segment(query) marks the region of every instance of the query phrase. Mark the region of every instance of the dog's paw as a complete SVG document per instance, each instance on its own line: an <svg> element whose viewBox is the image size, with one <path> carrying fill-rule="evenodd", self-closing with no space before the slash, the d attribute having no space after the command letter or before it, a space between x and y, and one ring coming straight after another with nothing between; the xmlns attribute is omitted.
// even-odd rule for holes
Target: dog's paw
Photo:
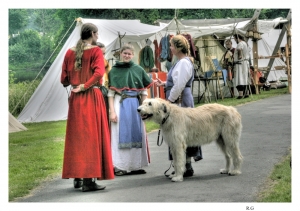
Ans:
<svg viewBox="0 0 300 211"><path fill-rule="evenodd" d="M176 176L175 174L172 174L167 177L171 179Z"/></svg>
<svg viewBox="0 0 300 211"><path fill-rule="evenodd" d="M242 173L238 170L231 170L233 171L229 171L228 174L231 176L233 176L241 174Z"/></svg>
<svg viewBox="0 0 300 211"><path fill-rule="evenodd" d="M175 176L172 178L172 182L179 182L183 181L183 176Z"/></svg>
<svg viewBox="0 0 300 211"><path fill-rule="evenodd" d="M220 174L228 174L229 171L226 169L220 169Z"/></svg>

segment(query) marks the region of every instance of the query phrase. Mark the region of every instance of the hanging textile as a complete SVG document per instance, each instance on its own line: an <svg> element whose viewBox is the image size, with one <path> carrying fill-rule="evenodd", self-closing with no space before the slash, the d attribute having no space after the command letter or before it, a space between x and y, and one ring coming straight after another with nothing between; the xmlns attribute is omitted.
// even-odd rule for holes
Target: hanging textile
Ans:
<svg viewBox="0 0 300 211"><path fill-rule="evenodd" d="M168 42L169 44L169 39L168 41L169 37L166 35L161 39L159 47L161 53L160 54L160 61L162 62L166 61L168 57L169 46Z"/></svg>
<svg viewBox="0 0 300 211"><path fill-rule="evenodd" d="M188 40L190 47L190 53L192 57L196 59L197 55L196 57L196 48L192 39L191 35L187 33L183 33L182 36L183 36Z"/></svg>
<svg viewBox="0 0 300 211"><path fill-rule="evenodd" d="M168 56L167 60L170 62L172 62L173 55L171 50L170 49L170 42L169 42L168 43ZM173 36L174 35L168 35L168 38L169 40L170 41Z"/></svg>
<svg viewBox="0 0 300 211"><path fill-rule="evenodd" d="M196 50L195 53L196 55L195 60L199 61L199 67L200 65L201 60L200 57L200 51L199 46L195 46Z"/></svg>
<svg viewBox="0 0 300 211"><path fill-rule="evenodd" d="M154 57L152 48L150 46L146 46L142 49L141 50L139 56L140 56L139 61L140 63L138 64L142 67L148 72L154 67Z"/></svg>
<svg viewBox="0 0 300 211"><path fill-rule="evenodd" d="M154 57L155 65L159 72L161 71L160 55L161 52L160 51L157 40L156 38L153 42L154 46L155 46L155 50L154 55L155 55Z"/></svg>
<svg viewBox="0 0 300 211"><path fill-rule="evenodd" d="M160 62L163 62L167 60L170 62L172 61L172 57L173 57L172 53L170 49L170 40L173 36L174 35L166 35L161 39L159 47L160 55Z"/></svg>

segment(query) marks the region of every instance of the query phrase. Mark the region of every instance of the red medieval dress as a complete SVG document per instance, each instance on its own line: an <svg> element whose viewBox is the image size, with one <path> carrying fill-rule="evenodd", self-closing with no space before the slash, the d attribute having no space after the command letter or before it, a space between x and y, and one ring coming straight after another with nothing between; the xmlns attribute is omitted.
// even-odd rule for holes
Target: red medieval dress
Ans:
<svg viewBox="0 0 300 211"><path fill-rule="evenodd" d="M82 69L75 71L75 48L69 49L66 53L62 67L61 82L65 87L69 85L76 86L83 84L86 90L78 93L71 92L69 100L69 107L66 131L63 166L62 178L84 178L113 179L114 177L111 150L109 126L107 121L105 104L103 96L99 88L93 87L98 84L105 72L104 61L102 52L99 47L90 46L85 48L82 58Z"/></svg>

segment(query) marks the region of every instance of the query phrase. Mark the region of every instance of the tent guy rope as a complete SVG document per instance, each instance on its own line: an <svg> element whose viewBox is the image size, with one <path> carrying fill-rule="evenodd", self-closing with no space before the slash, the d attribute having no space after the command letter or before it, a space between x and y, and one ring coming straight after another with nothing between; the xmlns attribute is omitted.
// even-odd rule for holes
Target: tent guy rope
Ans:
<svg viewBox="0 0 300 211"><path fill-rule="evenodd" d="M24 98L27 93L28 89L29 89L40 74L53 55L57 49L59 45L60 45L62 41L68 33L69 32L71 28L77 20L78 19L75 19L65 34L56 47L52 53L49 57L48 59L43 66L29 86L29 87L23 95L21 99L19 101L11 113L15 113L14 112L20 103Z"/></svg>

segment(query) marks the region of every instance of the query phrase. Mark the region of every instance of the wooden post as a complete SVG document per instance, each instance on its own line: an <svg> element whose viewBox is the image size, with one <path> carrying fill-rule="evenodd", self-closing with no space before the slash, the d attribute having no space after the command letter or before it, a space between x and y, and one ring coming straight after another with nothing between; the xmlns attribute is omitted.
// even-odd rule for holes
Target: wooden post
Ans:
<svg viewBox="0 0 300 211"><path fill-rule="evenodd" d="M288 44L286 44L285 49L286 63L287 67L288 83L289 92L291 95L292 90L291 83L290 66L290 57L289 48Z"/></svg>
<svg viewBox="0 0 300 211"><path fill-rule="evenodd" d="M257 70L258 72L258 49L257 40L252 40L253 42L253 59L254 75L254 83L256 91L256 94L259 94L258 89Z"/></svg>
<svg viewBox="0 0 300 211"><path fill-rule="evenodd" d="M291 32L290 28L291 28L290 24L290 20L289 23L286 25L287 29L287 43L285 47L286 61L287 68L288 82L289 93L291 94L292 92L291 74Z"/></svg>
<svg viewBox="0 0 300 211"><path fill-rule="evenodd" d="M275 47L274 47L272 55L271 54L270 58L267 68L268 66L268 70L267 72L264 76L266 77L264 78L268 78L268 76L271 70L271 66L272 67L276 57L273 57L278 51L280 47L280 45L283 39L285 33L287 33L288 34L287 29L291 19L291 10L290 10L286 18L289 22L284 24L283 29L282 27L281 32L276 43ZM287 37L288 40L288 35Z"/></svg>

